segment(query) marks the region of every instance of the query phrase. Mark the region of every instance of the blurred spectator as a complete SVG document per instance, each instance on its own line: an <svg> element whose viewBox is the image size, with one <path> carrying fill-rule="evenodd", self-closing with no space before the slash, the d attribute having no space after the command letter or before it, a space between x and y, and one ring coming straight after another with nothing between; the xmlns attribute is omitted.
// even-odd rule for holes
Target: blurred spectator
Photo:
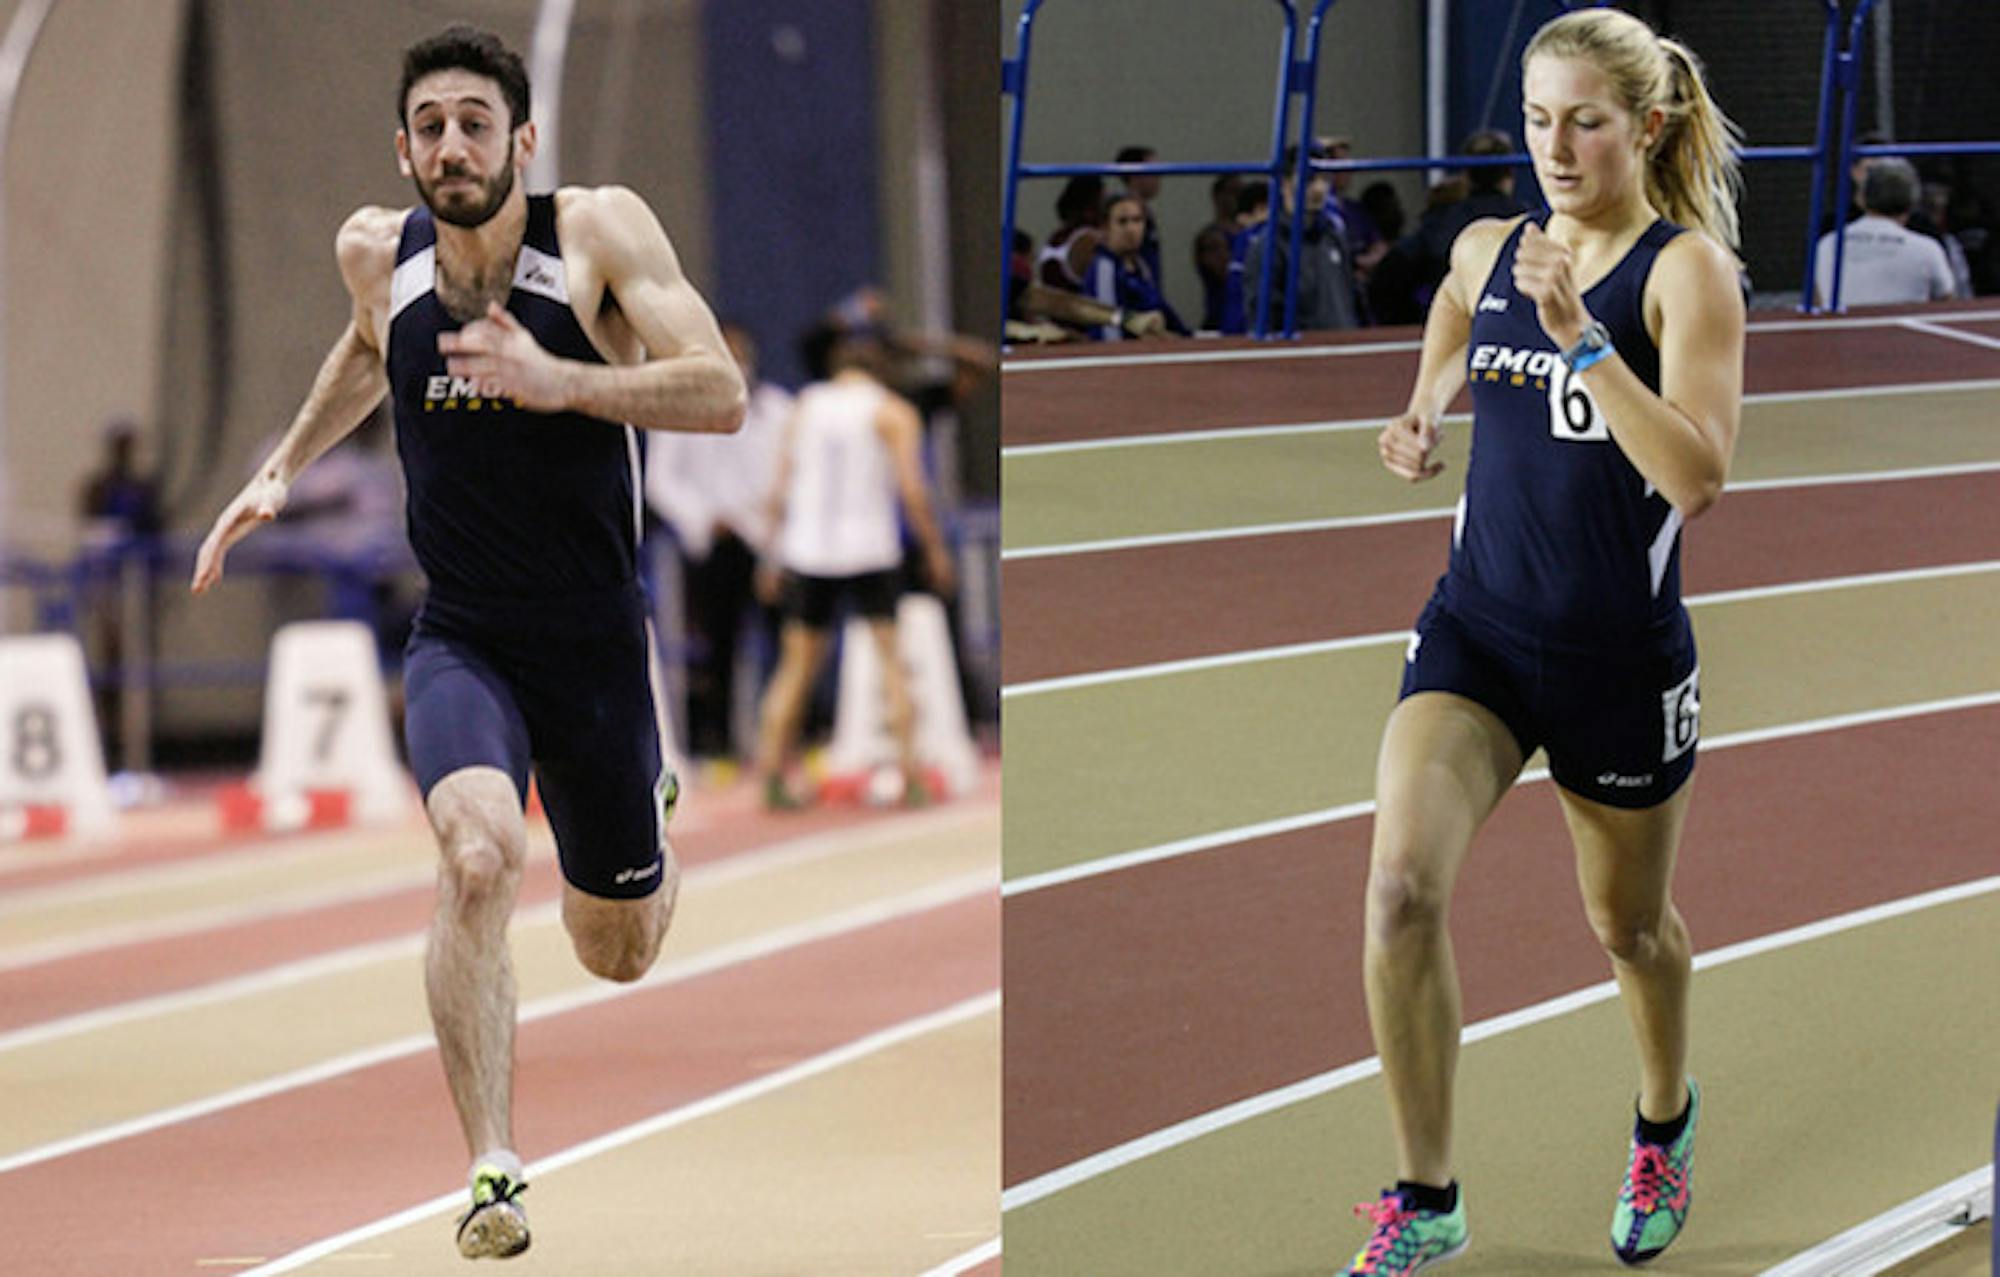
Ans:
<svg viewBox="0 0 2000 1277"><path fill-rule="evenodd" d="M1010 342L1055 343L1089 339L1092 330L1107 324L1118 323L1127 335L1135 338L1157 335L1165 331L1165 317L1158 312L1124 311L1086 296L1037 284L1022 290L1021 317L1008 319L1005 338Z"/></svg>
<svg viewBox="0 0 2000 1277"><path fill-rule="evenodd" d="M1949 176L1940 173L1922 177L1917 202L1911 213L1912 221L1920 214L1927 217L1938 229L1937 238L1944 249L1954 282L1954 297L1967 298L1973 296L1970 261L1961 238L1951 224L1949 208L1954 185Z"/></svg>
<svg viewBox="0 0 2000 1277"><path fill-rule="evenodd" d="M1083 291L1084 276L1095 253L1103 220L1104 183L1100 176L1084 175L1069 178L1058 197L1056 207L1059 225L1050 235L1037 258L1036 276L1047 287Z"/></svg>
<svg viewBox="0 0 2000 1277"><path fill-rule="evenodd" d="M101 433L102 454L96 468L85 477L77 497L84 555L104 573L81 598L80 635L94 679L93 702L107 757L118 758L123 752L124 739L117 679L129 655L119 574L127 563L126 552L148 546L161 529L157 478L139 470L137 424L124 416L108 422ZM151 612L152 575L146 570L137 579Z"/></svg>
<svg viewBox="0 0 2000 1277"><path fill-rule="evenodd" d="M1246 316L1255 317L1263 303L1270 331L1283 331L1286 274L1295 208L1301 208L1302 249L1297 292L1297 325L1300 331L1352 328L1358 325L1359 313L1352 258L1339 224L1326 214L1331 187L1326 174L1310 170L1302 201L1295 198L1297 147L1288 149L1280 203L1264 226L1253 233L1244 261ZM1261 300L1263 254L1272 252L1272 294L1266 303Z"/></svg>
<svg viewBox="0 0 2000 1277"><path fill-rule="evenodd" d="M1861 201L1866 215L1846 228L1841 287L1842 306L1864 306L1939 300L1953 295L1955 285L1945 252L1938 240L1913 232L1907 225L1918 194L1918 178L1913 166L1901 158L1879 157L1869 164L1864 178ZM1817 304L1828 305L1832 289L1834 241L1831 233L1822 237L1815 252L1815 297Z"/></svg>
<svg viewBox="0 0 2000 1277"><path fill-rule="evenodd" d="M400 559L408 556L402 480L397 459L390 454L389 412L380 405L354 432L294 479L277 520L278 536L265 538L271 543L287 540L342 559Z"/></svg>
<svg viewBox="0 0 2000 1277"><path fill-rule="evenodd" d="M1507 219L1527 210L1514 194L1515 170L1505 165L1474 165L1433 187L1430 202L1411 233L1399 240L1378 265L1368 295L1376 321L1386 324L1421 323L1434 291L1449 269L1451 248L1461 230L1474 221L1486 218ZM1459 153L1469 156L1504 156L1514 152L1511 136L1497 130L1480 130L1465 138Z"/></svg>
<svg viewBox="0 0 2000 1277"><path fill-rule="evenodd" d="M396 661L408 637L415 610L415 593L405 575L415 560L408 544L401 468L391 449L390 414L385 400L350 434L293 480L274 526L262 538L257 552L291 559L318 571L331 595L316 604L301 595L298 585L281 579L271 592L280 613L294 615L328 614L366 621L374 631L382 657ZM276 448L275 436L252 455L260 460Z"/></svg>
<svg viewBox="0 0 2000 1277"><path fill-rule="evenodd" d="M1397 189L1392 183L1384 180L1373 182L1363 189L1359 198L1359 205L1374 222L1385 244L1392 244L1402 236L1407 220Z"/></svg>
<svg viewBox="0 0 2000 1277"><path fill-rule="evenodd" d="M775 477L769 496L772 552L758 572L758 591L775 602L782 587L784 615L779 666L768 685L761 711L757 764L766 804L776 809L801 805L785 781L786 765L802 730L808 696L829 649L842 602L865 619L878 652L908 802L928 800L914 749L914 712L895 638L902 549L898 537L898 513L906 519L922 548L924 574L942 595L953 592L955 571L923 480L919 418L913 407L885 386L887 347L873 331L822 324L810 337L821 346L815 358L832 376L803 389L783 433Z"/></svg>
<svg viewBox="0 0 2000 1277"><path fill-rule="evenodd" d="M122 416L107 423L101 435L103 450L98 466L85 479L79 492L78 509L84 524L86 542L94 546L107 546L133 538L155 535L161 527L156 477L139 472L136 462L138 442L136 422Z"/></svg>
<svg viewBox="0 0 2000 1277"><path fill-rule="evenodd" d="M1391 240L1364 202L1348 194L1354 186L1355 172L1344 170L1327 173L1331 191L1326 207L1328 212L1339 224L1351 255L1357 284L1365 286L1367 276L1389 247ZM1343 161L1352 158L1352 140L1343 136L1325 136L1316 139L1315 157Z"/></svg>
<svg viewBox="0 0 2000 1277"><path fill-rule="evenodd" d="M793 409L793 397L784 388L757 378L757 347L751 334L738 323L723 322L722 333L750 391L744 421L734 435L712 435L677 432L648 432L645 490L649 507L672 528L681 555L685 627L691 644L687 662L688 748L694 756L727 759L749 752L749 741L737 741L732 729L736 674L740 651L763 652L773 648L774 622L771 613L755 599L753 584L757 560L769 552L772 534L768 501L785 424ZM762 641L753 641L744 633L746 620Z"/></svg>
<svg viewBox="0 0 2000 1277"><path fill-rule="evenodd" d="M1266 179L1246 182L1239 193L1234 221L1235 227L1230 236L1228 269L1218 329L1222 334L1239 335L1248 331L1245 303L1245 260L1254 234L1268 218L1269 202L1269 184Z"/></svg>
<svg viewBox="0 0 2000 1277"><path fill-rule="evenodd" d="M1881 159L1903 157L1885 156L1857 156L1849 168L1849 197L1843 220L1850 225L1866 215L1862 199L1866 173L1873 163ZM1934 238L1940 238L1940 227L1920 202L1911 209L1906 226L1911 231ZM1870 130L1856 137L1856 146L1876 146L1893 144L1894 139L1884 132ZM1830 210L1821 221L1821 234L1830 232L1836 224Z"/></svg>
<svg viewBox="0 0 2000 1277"><path fill-rule="evenodd" d="M1154 280L1163 278L1159 231L1152 207L1160 192L1162 180L1159 175L1122 175L1123 195L1139 200L1144 216L1144 236L1140 249ZM1130 145L1120 149L1114 159L1114 163L1153 163L1159 158L1156 148L1143 145Z"/></svg>
<svg viewBox="0 0 2000 1277"><path fill-rule="evenodd" d="M1217 176L1211 184L1212 219L1196 236L1193 243L1193 260L1203 288L1203 310L1200 327L1205 330L1218 331L1223 328L1223 314L1231 260L1231 242L1237 229L1237 201L1244 184L1243 175L1231 173Z"/></svg>
<svg viewBox="0 0 2000 1277"><path fill-rule="evenodd" d="M2000 245L1996 245L1994 209L1983 194L1965 182L1954 183L1945 207L1945 227L1960 240L1966 258L1972 292L1978 295L2000 293Z"/></svg>
<svg viewBox="0 0 2000 1277"><path fill-rule="evenodd" d="M1091 268L1088 292L1091 297L1120 311L1159 312L1169 333L1188 337L1191 333L1163 295L1158 282L1143 254L1144 206L1138 198L1123 194L1109 202L1104 235ZM1121 340L1127 335L1116 314L1113 320L1094 331L1099 340Z"/></svg>

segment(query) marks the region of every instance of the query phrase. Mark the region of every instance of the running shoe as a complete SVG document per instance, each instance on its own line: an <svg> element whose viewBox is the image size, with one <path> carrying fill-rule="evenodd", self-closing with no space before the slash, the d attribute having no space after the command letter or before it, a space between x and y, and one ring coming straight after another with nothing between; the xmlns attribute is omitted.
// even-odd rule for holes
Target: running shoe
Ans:
<svg viewBox="0 0 2000 1277"><path fill-rule="evenodd" d="M1644 1263L1662 1253L1683 1229L1691 1201L1691 1166L1701 1095L1693 1079L1689 1079L1688 1121L1681 1135L1670 1146L1643 1141L1635 1130L1631 1144L1630 1160L1611 1226L1611 1241L1618 1259L1629 1265Z"/></svg>
<svg viewBox="0 0 2000 1277"><path fill-rule="evenodd" d="M766 778L764 785L764 807L770 811L797 811L805 809L808 805L807 801L793 794L788 788L782 775L774 775Z"/></svg>
<svg viewBox="0 0 2000 1277"><path fill-rule="evenodd" d="M676 810L681 788L677 773L670 767L664 767L656 784L655 797L660 816L660 823L662 830L667 826Z"/></svg>
<svg viewBox="0 0 2000 1277"><path fill-rule="evenodd" d="M457 1246L464 1258L509 1258L525 1252L530 1246L530 1233L524 1211L517 1199L527 1186L492 1165L480 1165L473 1175L471 1209L458 1221Z"/></svg>
<svg viewBox="0 0 2000 1277"><path fill-rule="evenodd" d="M1386 1189L1377 1202L1356 1204L1354 1214L1373 1221L1372 1235L1343 1272L1341 1277L1402 1277L1461 1254L1469 1243L1463 1190L1452 1212L1415 1210L1405 1195Z"/></svg>

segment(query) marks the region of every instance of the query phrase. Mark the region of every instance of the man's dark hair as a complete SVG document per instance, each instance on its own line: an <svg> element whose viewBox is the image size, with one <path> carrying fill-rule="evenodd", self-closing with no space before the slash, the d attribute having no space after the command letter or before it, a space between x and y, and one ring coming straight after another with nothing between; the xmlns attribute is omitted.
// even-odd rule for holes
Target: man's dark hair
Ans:
<svg viewBox="0 0 2000 1277"><path fill-rule="evenodd" d="M408 96L414 84L427 75L446 69L463 69L497 82L510 112L510 129L527 122L530 115L530 94L528 78L522 60L491 32L465 25L455 25L406 49L397 101L398 122L408 128Z"/></svg>
<svg viewBox="0 0 2000 1277"><path fill-rule="evenodd" d="M1124 164L1129 163L1143 163L1151 161L1157 154L1154 148L1142 145L1129 145L1119 149L1114 158L1114 163Z"/></svg>
<svg viewBox="0 0 2000 1277"><path fill-rule="evenodd" d="M1069 179L1060 192L1056 204L1056 211L1060 220L1067 223L1081 219L1089 212L1102 206L1104 194L1104 185L1102 177L1095 175L1079 175Z"/></svg>
<svg viewBox="0 0 2000 1277"><path fill-rule="evenodd" d="M1255 212L1258 208L1267 206L1269 202L1269 182L1264 180L1254 180L1245 183L1238 193L1236 208L1238 214L1245 215Z"/></svg>
<svg viewBox="0 0 2000 1277"><path fill-rule="evenodd" d="M814 381L822 381L831 377L834 352L843 339L840 329L830 321L822 319L807 328L798 338L798 354L809 378Z"/></svg>

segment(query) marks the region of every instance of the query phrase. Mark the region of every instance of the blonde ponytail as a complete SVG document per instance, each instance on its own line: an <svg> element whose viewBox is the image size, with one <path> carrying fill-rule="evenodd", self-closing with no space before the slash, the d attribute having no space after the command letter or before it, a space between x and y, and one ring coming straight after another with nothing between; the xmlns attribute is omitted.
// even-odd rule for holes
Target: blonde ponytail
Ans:
<svg viewBox="0 0 2000 1277"><path fill-rule="evenodd" d="M1743 187L1737 152L1742 132L1717 106L1707 89L1697 57L1680 42L1662 37L1657 41L1670 66L1672 87L1663 130L1648 160L1647 197L1670 221L1703 231L1735 251L1741 246L1737 207Z"/></svg>
<svg viewBox="0 0 2000 1277"><path fill-rule="evenodd" d="M1704 232L1735 251L1741 243L1737 207L1742 187L1737 150L1741 131L1726 117L1707 90L1698 59L1680 42L1658 36L1642 20L1616 9L1596 8L1573 11L1542 26L1521 56L1523 70L1536 55L1586 61L1598 68L1610 81L1624 106L1641 121L1656 107L1665 114L1664 125L1647 159L1645 190L1648 201L1671 222Z"/></svg>

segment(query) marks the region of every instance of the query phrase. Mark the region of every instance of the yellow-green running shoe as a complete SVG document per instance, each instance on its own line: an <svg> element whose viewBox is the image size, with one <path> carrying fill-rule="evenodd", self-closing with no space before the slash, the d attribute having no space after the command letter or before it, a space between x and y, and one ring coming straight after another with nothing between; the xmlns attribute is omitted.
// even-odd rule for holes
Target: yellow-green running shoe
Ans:
<svg viewBox="0 0 2000 1277"><path fill-rule="evenodd" d="M473 1179L471 1209L458 1221L457 1246L464 1258L509 1258L525 1252L530 1246L530 1234L524 1211L517 1199L527 1186L494 1166L483 1164L476 1169Z"/></svg>
<svg viewBox="0 0 2000 1277"><path fill-rule="evenodd" d="M1342 1273L1342 1277L1402 1277L1461 1254L1470 1242L1462 1188L1456 1205L1449 1213L1414 1209L1406 1195L1386 1189L1377 1202L1356 1204L1355 1214L1373 1221L1372 1235Z"/></svg>
<svg viewBox="0 0 2000 1277"><path fill-rule="evenodd" d="M1693 1078L1688 1079L1687 1125L1671 1146L1642 1141L1635 1129L1631 1144L1630 1159L1611 1225L1611 1241L1617 1257L1628 1265L1642 1264L1660 1254L1682 1232L1691 1202L1691 1166L1701 1095Z"/></svg>

